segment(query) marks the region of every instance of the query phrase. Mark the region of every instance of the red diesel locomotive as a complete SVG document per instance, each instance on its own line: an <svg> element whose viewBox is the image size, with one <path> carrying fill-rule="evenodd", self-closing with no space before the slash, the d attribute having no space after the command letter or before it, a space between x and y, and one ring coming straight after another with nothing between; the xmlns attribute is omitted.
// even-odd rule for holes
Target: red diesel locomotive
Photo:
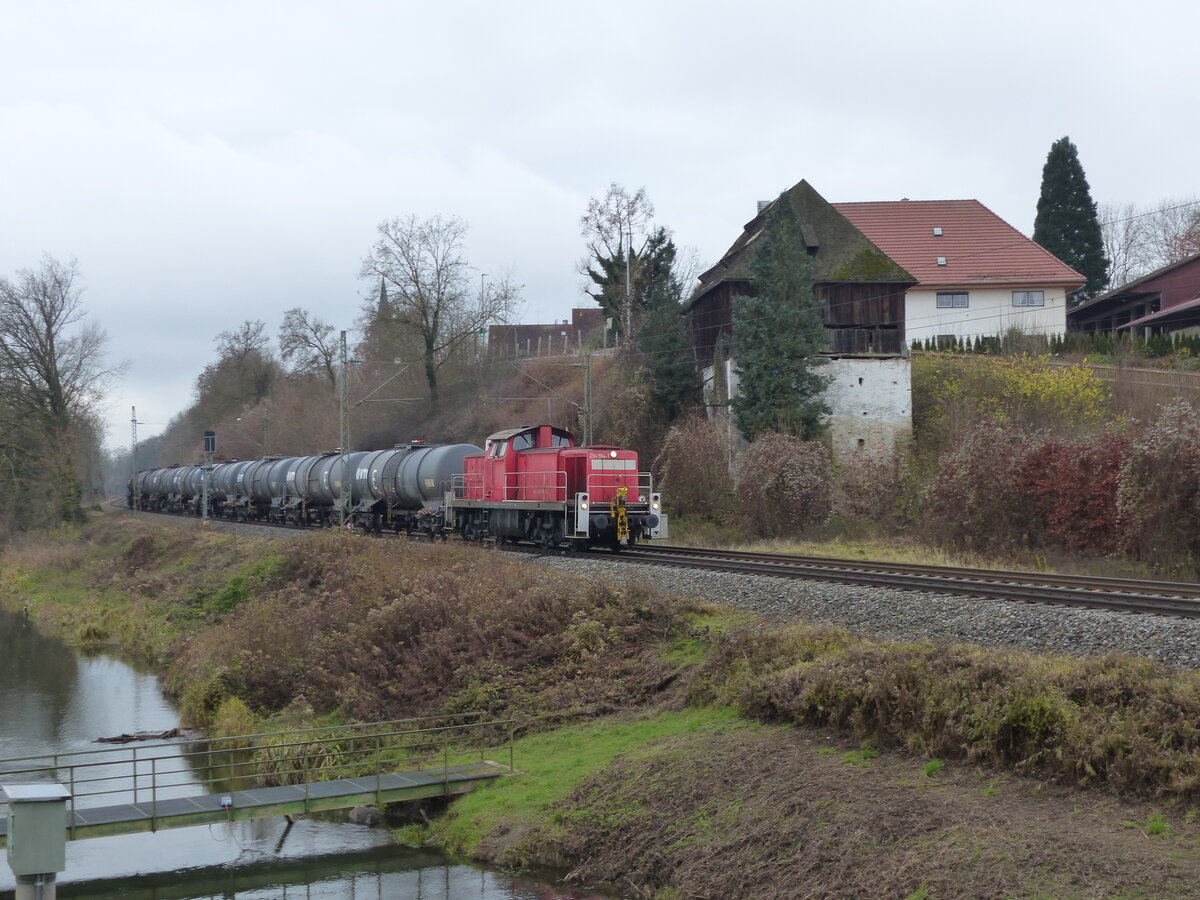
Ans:
<svg viewBox="0 0 1200 900"><path fill-rule="evenodd" d="M546 548L588 545L608 546L616 550L635 544L641 538L667 538L667 519L649 473L639 472L637 451L608 446L576 447L571 433L563 429L544 425L523 427L495 433L487 439L483 454L465 457L465 472L447 497L447 525L469 540L529 541Z"/></svg>

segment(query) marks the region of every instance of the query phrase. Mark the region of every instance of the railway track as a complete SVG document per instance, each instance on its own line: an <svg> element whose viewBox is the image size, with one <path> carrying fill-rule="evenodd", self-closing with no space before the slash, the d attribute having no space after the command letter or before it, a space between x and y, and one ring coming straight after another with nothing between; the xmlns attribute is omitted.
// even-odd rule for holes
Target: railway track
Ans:
<svg viewBox="0 0 1200 900"><path fill-rule="evenodd" d="M615 556L608 550L597 550L586 553L609 560L735 574L819 581L1022 602L1200 619L1200 584L1191 583L1037 573L1017 571L878 562L807 556L638 544ZM220 523L310 531L263 521L240 523L221 518ZM504 545L504 549L538 555L554 553L523 545ZM164 513L149 513L155 515L171 515L194 520L192 516Z"/></svg>
<svg viewBox="0 0 1200 900"><path fill-rule="evenodd" d="M639 545L620 554L622 559L643 564L679 567L725 573L821 581L974 597L1200 619L1200 584L1036 573L1013 571L872 562L818 557L660 546L654 547Z"/></svg>

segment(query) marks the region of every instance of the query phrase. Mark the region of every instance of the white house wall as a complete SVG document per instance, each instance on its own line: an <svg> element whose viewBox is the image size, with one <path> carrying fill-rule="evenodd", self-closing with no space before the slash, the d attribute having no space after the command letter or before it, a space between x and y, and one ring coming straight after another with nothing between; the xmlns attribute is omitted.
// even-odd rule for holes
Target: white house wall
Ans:
<svg viewBox="0 0 1200 900"><path fill-rule="evenodd" d="M824 398L831 411L828 421L831 444L835 456L854 453L863 453L884 457L891 457L904 451L912 438L911 397L911 368L909 358L834 358L817 370L830 380ZM713 367L706 367L703 372L707 402L720 408L724 398L712 397ZM734 361L727 361L728 371L726 377L731 396L736 396L738 380Z"/></svg>
<svg viewBox="0 0 1200 900"><path fill-rule="evenodd" d="M932 339L940 335L953 335L961 340L1001 335L1014 327L1028 334L1061 335L1066 331L1066 302L1064 288L1032 285L1026 287L984 288L942 288L941 291L965 292L969 294L968 308L937 308L938 289L912 288L907 293L905 304L905 336L907 341ZM1012 302L1014 290L1039 290L1044 292L1045 305L1041 307L1013 307Z"/></svg>
<svg viewBox="0 0 1200 900"><path fill-rule="evenodd" d="M911 399L911 371L909 358L870 359L866 358L835 358L819 371L831 379L824 398L830 408L829 427L834 455L840 457L847 454L864 453L881 457L891 457L902 451L912 439Z"/></svg>

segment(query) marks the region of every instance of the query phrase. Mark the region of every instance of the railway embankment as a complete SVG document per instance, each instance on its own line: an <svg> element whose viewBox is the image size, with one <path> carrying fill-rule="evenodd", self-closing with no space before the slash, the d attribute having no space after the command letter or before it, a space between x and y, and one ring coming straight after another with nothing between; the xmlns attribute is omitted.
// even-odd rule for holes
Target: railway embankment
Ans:
<svg viewBox="0 0 1200 900"><path fill-rule="evenodd" d="M786 591L815 592L807 602L779 599L786 586L772 580L703 591L649 572L615 577L587 564L536 561L466 546L432 546L327 533L263 540L206 531L192 522L105 515L80 530L25 537L0 557L0 600L76 643L119 646L156 664L192 722L211 728L245 704L263 725L479 710L527 722L515 754L523 774L458 801L428 829L407 828L406 839L430 840L496 864L559 867L574 881L613 884L623 897L712 897L1191 896L1200 870L1200 833L1194 820L1200 783L1200 676L1146 656L1162 635L1150 634L1142 646L1098 640L1069 654L1031 652L1003 639L988 647L952 630L926 630L913 610L886 611L887 596L860 599L847 620L818 614L840 606L816 584L787 584ZM871 604L897 624L870 628Z"/></svg>

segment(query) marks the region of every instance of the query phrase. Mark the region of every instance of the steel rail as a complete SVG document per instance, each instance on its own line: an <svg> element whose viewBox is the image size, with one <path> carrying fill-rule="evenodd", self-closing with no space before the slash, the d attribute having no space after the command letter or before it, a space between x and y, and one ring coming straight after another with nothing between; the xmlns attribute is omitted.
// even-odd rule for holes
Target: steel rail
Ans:
<svg viewBox="0 0 1200 900"><path fill-rule="evenodd" d="M1121 593L1151 594L1165 596L1200 598L1200 584L1196 583L1022 571L888 562L762 552L715 550L665 545L639 546L626 552L640 554L650 553L664 556L714 558L723 560L756 561L784 565L907 574L1029 585L1039 585Z"/></svg>
<svg viewBox="0 0 1200 900"><path fill-rule="evenodd" d="M1200 617L1200 600L1186 595L1168 595L1136 588L1172 583L1120 580L1123 590L1084 587L1071 583L1055 583L1053 577L1037 575L1028 581L1021 580L1022 573L1000 573L1002 579L969 577L968 573L987 570L959 570L935 567L905 567L892 564L882 564L815 558L788 557L783 555L726 553L721 551L695 551L688 548L638 548L625 550L619 558L628 562L724 573L831 582L982 598L1190 618ZM799 560L816 559L816 564Z"/></svg>

